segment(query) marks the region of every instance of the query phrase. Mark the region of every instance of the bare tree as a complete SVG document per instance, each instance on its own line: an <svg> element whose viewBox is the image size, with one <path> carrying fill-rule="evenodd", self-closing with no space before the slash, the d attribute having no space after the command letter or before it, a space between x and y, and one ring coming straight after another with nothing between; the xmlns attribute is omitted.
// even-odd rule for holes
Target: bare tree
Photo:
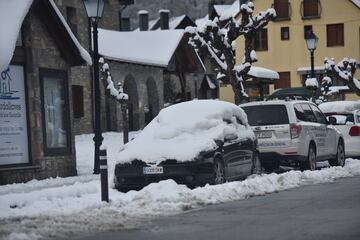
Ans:
<svg viewBox="0 0 360 240"><path fill-rule="evenodd" d="M327 76L323 78L322 85L323 85L325 90L330 88L328 87L332 85L332 83L331 79L336 79L341 81L359 96L360 96L360 82L359 80L355 78L356 66L357 64L355 59L343 58L345 59L341 60L338 64L336 64L334 59L325 58L324 65L325 63L325 71Z"/></svg>
<svg viewBox="0 0 360 240"><path fill-rule="evenodd" d="M244 88L244 80L252 64L258 60L254 48L253 43L257 32L265 27L269 21L276 17L276 13L274 9L270 8L265 11L260 12L255 16L253 16L254 6L250 0L249 2L240 6L241 19L237 20L232 17L223 15L213 20L208 20L206 24L202 27L187 27L186 29L189 39L189 43L202 55L208 54L211 58L211 62L216 66L215 70L218 74L218 80L231 84L233 90L235 95L235 103L239 103L248 98ZM240 36L244 36L245 40L245 53L241 64L236 65L235 53L236 49L236 39Z"/></svg>
<svg viewBox="0 0 360 240"><path fill-rule="evenodd" d="M109 90L109 93L111 97L120 103L121 107L122 116L123 130L124 137L123 138L124 143L127 143L129 139L129 135L128 116L127 112L128 100L128 96L125 92L124 94L123 88L120 82L118 84L117 88L115 88L110 71L109 66L104 60L104 58L100 58L99 63L102 64L101 68L100 70L102 75L102 79L107 90Z"/></svg>

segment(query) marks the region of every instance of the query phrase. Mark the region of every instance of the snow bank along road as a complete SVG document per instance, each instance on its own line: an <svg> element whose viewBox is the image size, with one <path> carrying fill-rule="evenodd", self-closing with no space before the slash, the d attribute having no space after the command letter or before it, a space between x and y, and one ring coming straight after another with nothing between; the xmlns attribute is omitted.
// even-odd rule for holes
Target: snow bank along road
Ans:
<svg viewBox="0 0 360 240"><path fill-rule="evenodd" d="M75 177L48 179L40 181L34 180L24 184L16 184L0 186L0 239L12 240L27 239L73 239L84 235L102 231L130 229L135 228L154 217L159 216L176 214L191 209L195 209L209 205L235 201L307 185L331 182L337 179L360 175L360 160L348 159L344 168L339 167L325 168L315 171L291 171L280 174L266 174L259 176L251 176L242 182L232 182L214 186L207 186L191 190L170 180L150 185L139 191L131 191L125 194L112 189L109 192L111 202L109 204L100 202L100 177L91 174L92 170L93 148L92 135L77 136L76 143L77 163L79 176ZM111 182L117 153L121 149L122 135L118 133L106 133L104 142L108 148L109 182Z"/></svg>
<svg viewBox="0 0 360 240"><path fill-rule="evenodd" d="M59 178L0 187L0 239L72 239L92 232L129 229L137 227L144 221L148 221L152 217L163 215L169 215L209 205L228 202L285 190L305 185L331 182L339 178L350 177L360 174L360 160L347 159L345 168L335 167L314 171L291 171L280 174L266 174L259 176L252 176L242 182L232 182L214 186L207 186L191 190L182 185L178 185L171 180L149 185L139 192L131 191L125 194L112 189L110 193L111 203L100 203L100 184L97 176L83 176L63 179Z"/></svg>

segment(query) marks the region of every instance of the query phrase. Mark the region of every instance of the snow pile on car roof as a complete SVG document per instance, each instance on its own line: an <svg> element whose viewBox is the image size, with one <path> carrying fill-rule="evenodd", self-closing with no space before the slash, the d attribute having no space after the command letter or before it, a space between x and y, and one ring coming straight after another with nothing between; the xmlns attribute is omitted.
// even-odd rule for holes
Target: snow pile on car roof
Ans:
<svg viewBox="0 0 360 240"><path fill-rule="evenodd" d="M338 113L351 112L355 110L360 110L360 101L335 101L333 102L328 102L320 104L319 107L324 113L330 113L330 112L334 113Z"/></svg>
<svg viewBox="0 0 360 240"><path fill-rule="evenodd" d="M217 146L214 140L224 140L224 137L229 134L236 134L240 138L255 138L251 129L249 128L246 115L243 110L231 103L214 100L195 100L187 102L180 103L161 110L159 114L135 139L124 146L124 150L119 153L117 162L122 163L138 159L148 163L152 163L157 164L166 159L175 159L179 161L191 161L201 152L215 149Z"/></svg>

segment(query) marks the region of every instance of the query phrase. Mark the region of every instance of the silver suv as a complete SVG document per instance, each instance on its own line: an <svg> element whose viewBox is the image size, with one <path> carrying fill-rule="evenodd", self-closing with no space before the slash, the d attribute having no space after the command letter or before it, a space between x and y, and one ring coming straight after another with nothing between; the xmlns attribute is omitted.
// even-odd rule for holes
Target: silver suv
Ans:
<svg viewBox="0 0 360 240"><path fill-rule="evenodd" d="M345 149L343 136L336 128L330 124L325 116L317 106L311 102L305 101L268 101L264 102L253 102L239 105L247 114L249 123L252 127L258 139L261 163L265 170L269 172L279 167L280 164L285 165L298 165L303 170L315 170L317 161L321 161L328 160L331 166L343 166L345 163Z"/></svg>

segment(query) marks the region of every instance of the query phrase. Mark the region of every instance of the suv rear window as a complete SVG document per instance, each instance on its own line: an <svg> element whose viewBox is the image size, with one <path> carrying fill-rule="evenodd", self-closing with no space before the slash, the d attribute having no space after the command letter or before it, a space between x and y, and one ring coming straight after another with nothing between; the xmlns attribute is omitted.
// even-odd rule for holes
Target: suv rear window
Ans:
<svg viewBox="0 0 360 240"><path fill-rule="evenodd" d="M241 107L245 112L247 114L248 120L250 126L272 125L274 125L289 124L289 120L286 107L283 105L263 105L259 106L251 106Z"/></svg>

